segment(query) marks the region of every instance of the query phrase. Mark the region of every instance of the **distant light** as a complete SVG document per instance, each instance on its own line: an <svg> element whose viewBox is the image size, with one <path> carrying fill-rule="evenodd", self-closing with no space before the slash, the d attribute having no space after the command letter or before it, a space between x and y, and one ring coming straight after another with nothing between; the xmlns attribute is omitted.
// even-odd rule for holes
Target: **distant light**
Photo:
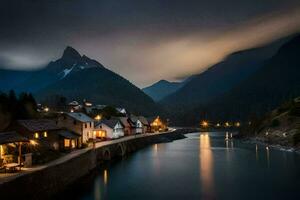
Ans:
<svg viewBox="0 0 300 200"><path fill-rule="evenodd" d="M240 127L241 123L240 125L240 122L237 122L235 123L236 127Z"/></svg>
<svg viewBox="0 0 300 200"><path fill-rule="evenodd" d="M100 121L102 117L99 115L97 115L94 119L99 121L99 119Z"/></svg>
<svg viewBox="0 0 300 200"><path fill-rule="evenodd" d="M69 111L72 113L75 111L72 109Z"/></svg>
<svg viewBox="0 0 300 200"><path fill-rule="evenodd" d="M225 127L229 127L230 126L229 122L226 122L225 125Z"/></svg>
<svg viewBox="0 0 300 200"><path fill-rule="evenodd" d="M207 126L209 125L207 121L202 121L201 126L205 127L209 127Z"/></svg>
<svg viewBox="0 0 300 200"><path fill-rule="evenodd" d="M217 123L216 126L219 127L221 126L220 123Z"/></svg>
<svg viewBox="0 0 300 200"><path fill-rule="evenodd" d="M48 135L46 131L43 133L44 138L45 137L48 137Z"/></svg>
<svg viewBox="0 0 300 200"><path fill-rule="evenodd" d="M270 134L267 132L264 134L267 136Z"/></svg>
<svg viewBox="0 0 300 200"><path fill-rule="evenodd" d="M266 150L269 150L269 147L267 145Z"/></svg>
<svg viewBox="0 0 300 200"><path fill-rule="evenodd" d="M88 107L92 106L92 103L86 102L85 101L85 106L89 106Z"/></svg>
<svg viewBox="0 0 300 200"><path fill-rule="evenodd" d="M286 133L283 133L283 137L286 137Z"/></svg>
<svg viewBox="0 0 300 200"><path fill-rule="evenodd" d="M49 108L47 107L45 107L44 110L45 112L49 112Z"/></svg>

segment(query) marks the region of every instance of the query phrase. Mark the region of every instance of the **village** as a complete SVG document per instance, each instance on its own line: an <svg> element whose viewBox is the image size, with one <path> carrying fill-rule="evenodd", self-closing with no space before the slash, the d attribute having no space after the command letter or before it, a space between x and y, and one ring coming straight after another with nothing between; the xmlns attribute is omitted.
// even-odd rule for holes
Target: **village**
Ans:
<svg viewBox="0 0 300 200"><path fill-rule="evenodd" d="M24 169L44 164L75 151L91 147L95 147L95 145L105 142L118 139L151 133L158 133L168 131L168 120L163 120L160 116L156 116L148 118L127 113L126 108L116 108L105 105L95 105L84 100L82 104L75 101L69 102L66 112L51 112L51 108L40 104L37 105L37 111L46 117L35 119L17 120L13 123L12 130L0 133L0 179L3 174L11 174L20 172ZM105 110L114 110L108 114L102 112Z"/></svg>

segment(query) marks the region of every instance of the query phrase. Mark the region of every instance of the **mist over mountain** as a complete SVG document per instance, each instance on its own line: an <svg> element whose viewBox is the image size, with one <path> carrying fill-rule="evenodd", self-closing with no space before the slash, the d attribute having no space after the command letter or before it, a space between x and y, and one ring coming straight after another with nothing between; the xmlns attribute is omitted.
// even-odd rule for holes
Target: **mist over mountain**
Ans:
<svg viewBox="0 0 300 200"><path fill-rule="evenodd" d="M175 108L182 110L191 108L198 105L207 103L211 100L227 92L254 73L263 66L265 62L277 52L281 45L285 43L291 37L287 37L271 43L265 46L241 51L233 53L223 60L223 61L212 66L204 72L193 76L188 83L174 93L166 97L160 101L161 104L173 110Z"/></svg>
<svg viewBox="0 0 300 200"><path fill-rule="evenodd" d="M300 34L285 44L279 49L278 53L267 61L264 66L246 80L224 95L220 98L210 102L209 107L212 107L211 115L222 118L226 115L238 119L243 119L250 115L259 116L268 111L272 110L279 105L286 101L294 98L300 95L300 60L299 56L300 48Z"/></svg>
<svg viewBox="0 0 300 200"><path fill-rule="evenodd" d="M212 120L248 120L260 116L286 101L294 98L300 95L300 60L299 56L300 48L300 35L295 36L280 47L276 54L258 65L261 65L252 73L248 77L236 84L229 90L205 103L201 102L193 107L180 110L175 115L174 120L179 123L186 124L196 124L204 118Z"/></svg>

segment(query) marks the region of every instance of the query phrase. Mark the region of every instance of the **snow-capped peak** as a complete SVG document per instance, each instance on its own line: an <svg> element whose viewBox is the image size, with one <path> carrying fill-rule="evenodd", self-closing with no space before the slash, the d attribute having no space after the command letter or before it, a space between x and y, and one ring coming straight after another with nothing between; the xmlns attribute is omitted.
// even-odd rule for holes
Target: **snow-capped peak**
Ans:
<svg viewBox="0 0 300 200"><path fill-rule="evenodd" d="M73 67L69 69L65 69L62 71L63 75L61 78L62 79L66 77L73 69Z"/></svg>
<svg viewBox="0 0 300 200"><path fill-rule="evenodd" d="M73 69L76 64L75 64L70 68L69 69L67 68L65 69L61 72L58 74L62 74L61 78L59 79L62 79L66 77Z"/></svg>

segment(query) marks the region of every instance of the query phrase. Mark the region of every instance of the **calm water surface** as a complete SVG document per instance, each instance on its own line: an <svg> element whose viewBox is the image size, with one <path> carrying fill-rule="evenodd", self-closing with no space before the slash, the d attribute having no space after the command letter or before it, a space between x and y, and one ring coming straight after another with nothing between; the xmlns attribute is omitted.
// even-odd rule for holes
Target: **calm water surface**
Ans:
<svg viewBox="0 0 300 200"><path fill-rule="evenodd" d="M236 140L230 141L224 141L224 133L190 133L186 139L175 141L171 143L155 144L139 151L124 159L98 169L97 172L71 188L63 197L69 196L73 199L87 200L114 199L183 199L187 200L198 199L247 199L251 200L258 199L300 199L300 156L294 153L286 152L254 144L246 144ZM76 196L72 196L75 192Z"/></svg>

